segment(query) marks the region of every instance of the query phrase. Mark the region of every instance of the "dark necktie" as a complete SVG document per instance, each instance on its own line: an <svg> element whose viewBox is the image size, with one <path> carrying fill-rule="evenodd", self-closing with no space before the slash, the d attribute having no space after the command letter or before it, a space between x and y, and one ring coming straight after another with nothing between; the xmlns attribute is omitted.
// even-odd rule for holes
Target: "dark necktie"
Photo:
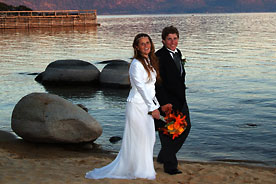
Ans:
<svg viewBox="0 0 276 184"><path fill-rule="evenodd" d="M178 53L176 51L175 53L171 52L173 56L173 58L178 70L180 71L180 74L182 74L181 61L181 59Z"/></svg>

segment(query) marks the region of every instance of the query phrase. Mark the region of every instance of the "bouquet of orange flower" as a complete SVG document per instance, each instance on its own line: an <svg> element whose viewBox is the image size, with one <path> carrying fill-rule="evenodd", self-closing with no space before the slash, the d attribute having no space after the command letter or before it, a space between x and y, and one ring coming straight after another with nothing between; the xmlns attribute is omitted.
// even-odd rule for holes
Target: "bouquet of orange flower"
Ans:
<svg viewBox="0 0 276 184"><path fill-rule="evenodd" d="M180 112L179 112L176 114L172 112L171 112L167 114L166 115L163 119L166 123L166 125L158 130L163 131L164 134L171 136L173 140L177 137L181 135L183 133L187 126L187 123L185 119L187 117Z"/></svg>

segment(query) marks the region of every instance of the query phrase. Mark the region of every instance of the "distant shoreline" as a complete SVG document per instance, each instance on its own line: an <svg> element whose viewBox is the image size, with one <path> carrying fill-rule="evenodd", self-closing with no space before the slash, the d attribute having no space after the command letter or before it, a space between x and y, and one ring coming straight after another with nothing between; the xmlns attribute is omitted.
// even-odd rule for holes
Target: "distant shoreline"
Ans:
<svg viewBox="0 0 276 184"><path fill-rule="evenodd" d="M168 13L120 13L122 14L116 13L111 14L103 13L104 14L99 13L96 15L101 16L115 16L136 15L158 15L171 16L187 14L188 15L194 15L211 14L209 15L214 14L257 14L272 13L276 13L276 11L263 11L257 12L258 11L254 12L193 12L195 13L191 12L175 13L174 12Z"/></svg>
<svg viewBox="0 0 276 184"><path fill-rule="evenodd" d="M164 14L160 13L160 14L155 13L151 14L150 13L148 14L97 14L97 18L112 18L121 17L123 18L128 17L147 16L163 16L165 17L186 15L198 16L207 15L221 15L238 14L271 14L275 14L276 12L231 12L223 12L221 13L178 13Z"/></svg>

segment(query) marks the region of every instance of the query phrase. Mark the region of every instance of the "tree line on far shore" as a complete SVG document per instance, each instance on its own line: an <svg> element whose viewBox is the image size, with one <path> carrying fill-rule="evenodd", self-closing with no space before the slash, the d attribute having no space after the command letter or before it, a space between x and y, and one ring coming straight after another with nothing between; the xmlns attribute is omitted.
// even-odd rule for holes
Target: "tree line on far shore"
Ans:
<svg viewBox="0 0 276 184"><path fill-rule="evenodd" d="M0 2L0 11L32 11L32 9L23 5L17 6L8 5L4 3Z"/></svg>

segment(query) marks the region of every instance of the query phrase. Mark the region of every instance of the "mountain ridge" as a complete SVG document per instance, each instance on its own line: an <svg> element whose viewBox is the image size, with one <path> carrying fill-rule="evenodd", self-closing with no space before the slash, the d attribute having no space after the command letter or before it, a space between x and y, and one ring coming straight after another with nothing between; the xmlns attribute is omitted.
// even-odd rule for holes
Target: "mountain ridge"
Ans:
<svg viewBox="0 0 276 184"><path fill-rule="evenodd" d="M59 1L53 0L0 0L2 2L10 5L17 6L23 5L28 7L34 10L73 10L96 9L99 14L145 14L168 13L166 14L175 13L218 13L251 12L276 12L276 0L57 0Z"/></svg>

